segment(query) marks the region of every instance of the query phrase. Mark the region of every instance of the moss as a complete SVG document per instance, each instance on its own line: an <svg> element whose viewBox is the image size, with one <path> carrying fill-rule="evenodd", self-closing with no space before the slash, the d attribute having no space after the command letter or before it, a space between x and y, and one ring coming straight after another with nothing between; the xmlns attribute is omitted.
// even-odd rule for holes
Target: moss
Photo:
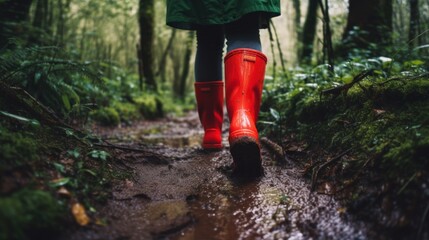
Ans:
<svg viewBox="0 0 429 240"><path fill-rule="evenodd" d="M91 112L90 115L91 118L101 124L107 126L115 126L119 124L120 122L120 118L119 113L114 109L116 108L109 107L105 107Z"/></svg>
<svg viewBox="0 0 429 240"><path fill-rule="evenodd" d="M319 99L316 92L309 89L301 89L295 92L287 93L285 98L288 102L279 102L274 108L284 113L287 117L285 124L290 132L294 132L307 141L332 150L353 148L357 154L362 154L368 157L378 156L382 177L397 182L407 178L420 169L425 169L428 164L425 156L429 153L429 83L428 79L396 81L387 82L383 79L372 79L363 81L349 90L346 95L340 95L335 98L329 96Z"/></svg>
<svg viewBox="0 0 429 240"><path fill-rule="evenodd" d="M0 126L0 173L6 170L36 161L39 158L37 154L39 147L36 141L26 134L14 132L12 132Z"/></svg>
<svg viewBox="0 0 429 240"><path fill-rule="evenodd" d="M0 198L0 239L47 239L51 235L58 231L60 220L65 214L64 208L52 197L50 193L39 190L34 190L24 189L9 196Z"/></svg>
<svg viewBox="0 0 429 240"><path fill-rule="evenodd" d="M149 94L142 96L135 99L136 104L137 104L140 111L145 118L150 119L155 119L164 116L163 103L161 99L158 96L154 95Z"/></svg>
<svg viewBox="0 0 429 240"><path fill-rule="evenodd" d="M128 122L129 121L135 120L141 117L141 114L137 105L132 103L114 102L112 105L112 106L118 113L121 120L122 121Z"/></svg>

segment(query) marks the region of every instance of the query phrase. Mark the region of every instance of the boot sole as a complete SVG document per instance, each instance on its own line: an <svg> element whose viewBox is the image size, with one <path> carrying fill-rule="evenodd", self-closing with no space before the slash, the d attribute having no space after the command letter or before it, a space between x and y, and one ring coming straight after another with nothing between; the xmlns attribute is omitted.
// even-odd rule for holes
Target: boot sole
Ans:
<svg viewBox="0 0 429 240"><path fill-rule="evenodd" d="M257 141L250 137L245 136L237 139L230 143L230 151L233 158L234 164L233 174L241 177L252 178L258 177L263 175L263 171L261 157L260 147Z"/></svg>
<svg viewBox="0 0 429 240"><path fill-rule="evenodd" d="M214 150L212 151L221 150L223 148L222 144L202 144L202 148L205 150Z"/></svg>

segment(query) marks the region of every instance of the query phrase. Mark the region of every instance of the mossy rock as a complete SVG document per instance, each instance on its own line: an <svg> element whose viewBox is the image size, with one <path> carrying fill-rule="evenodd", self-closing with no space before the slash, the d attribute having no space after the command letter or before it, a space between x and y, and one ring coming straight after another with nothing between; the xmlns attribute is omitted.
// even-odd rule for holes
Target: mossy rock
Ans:
<svg viewBox="0 0 429 240"><path fill-rule="evenodd" d="M145 118L150 119L155 119L164 116L163 103L161 99L158 96L154 95L144 95L146 96L139 97L135 99L136 104L137 104L140 111Z"/></svg>
<svg viewBox="0 0 429 240"><path fill-rule="evenodd" d="M138 119L139 118L142 116L137 105L132 103L114 102L112 105L112 106L118 113L121 120L126 122Z"/></svg>
<svg viewBox="0 0 429 240"><path fill-rule="evenodd" d="M65 208L59 204L57 200L53 198L51 194L47 192L39 190L34 190L24 189L7 197L0 197L0 239L8 239L12 240L17 239L48 239L59 230L62 217L65 216Z"/></svg>
<svg viewBox="0 0 429 240"><path fill-rule="evenodd" d="M120 122L120 118L119 114L114 107L105 107L91 112L90 115L91 118L102 125L107 126L117 126Z"/></svg>

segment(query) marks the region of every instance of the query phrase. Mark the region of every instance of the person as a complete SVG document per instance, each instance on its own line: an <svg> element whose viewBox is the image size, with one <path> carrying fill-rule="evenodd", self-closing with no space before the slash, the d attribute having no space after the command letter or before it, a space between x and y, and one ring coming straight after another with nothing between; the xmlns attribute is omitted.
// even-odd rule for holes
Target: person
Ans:
<svg viewBox="0 0 429 240"><path fill-rule="evenodd" d="M262 52L259 30L268 27L269 19L280 15L280 0L167 0L167 13L166 24L175 28L196 31L197 41L197 48L195 64L195 81L194 85L199 118L204 130L202 145L203 149L222 149L222 132L224 93L224 84L225 86L225 97L230 126L228 139L233 160L233 173L255 176L263 174L260 146L256 124L258 118L267 58ZM222 58L225 39L226 39L227 51L224 61L225 85L222 79Z"/></svg>

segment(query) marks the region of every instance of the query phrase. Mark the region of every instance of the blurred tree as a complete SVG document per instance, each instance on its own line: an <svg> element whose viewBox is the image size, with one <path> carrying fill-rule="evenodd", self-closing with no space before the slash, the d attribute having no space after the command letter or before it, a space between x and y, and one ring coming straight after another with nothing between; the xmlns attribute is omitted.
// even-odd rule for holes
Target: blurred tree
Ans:
<svg viewBox="0 0 429 240"><path fill-rule="evenodd" d="M21 37L26 34L26 31L23 24L27 22L29 17L29 13L30 7L32 3L32 0L2 0L0 3L0 48L4 47L7 43L9 38Z"/></svg>
<svg viewBox="0 0 429 240"><path fill-rule="evenodd" d="M183 67L179 78L175 79L173 83L173 87L174 95L179 98L179 99L184 100L186 93L186 85L190 70L190 61L192 54L193 45L194 39L194 34L191 30L190 32L189 30L187 39L185 45L185 52L183 56L183 60L182 62Z"/></svg>
<svg viewBox="0 0 429 240"><path fill-rule="evenodd" d="M154 38L154 11L155 13L154 4L154 0L139 0L139 14L140 36L140 54L139 54L142 66L142 72L144 79L145 84L150 88L155 89L157 88L154 76L154 56L153 52Z"/></svg>
<svg viewBox="0 0 429 240"><path fill-rule="evenodd" d="M305 62L307 63L311 61L313 49L313 45L316 34L317 21L318 1L316 0L309 0L308 9L302 33L301 41L302 43L302 50L300 56L301 61Z"/></svg>
<svg viewBox="0 0 429 240"><path fill-rule="evenodd" d="M376 43L384 46L391 43L392 23L392 19L393 4L392 0L349 0L349 13L346 28L343 36L343 40L348 43L352 43L354 47L363 48L367 48L372 43ZM355 34L358 27L359 34ZM374 50L381 49L381 48L373 49Z"/></svg>
<svg viewBox="0 0 429 240"><path fill-rule="evenodd" d="M409 33L409 37L408 39L410 48L421 44L419 35L421 31L420 29L419 2L418 0L409 0L410 10L410 20Z"/></svg>

